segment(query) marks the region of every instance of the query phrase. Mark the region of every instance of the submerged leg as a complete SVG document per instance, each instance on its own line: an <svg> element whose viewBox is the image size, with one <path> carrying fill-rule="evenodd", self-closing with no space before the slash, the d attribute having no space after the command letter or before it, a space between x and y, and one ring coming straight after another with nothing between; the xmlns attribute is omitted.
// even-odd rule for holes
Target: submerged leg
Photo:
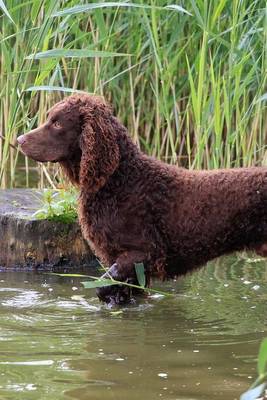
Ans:
<svg viewBox="0 0 267 400"><path fill-rule="evenodd" d="M129 252L121 255L102 277L102 278L107 279L111 278L117 281L125 282L131 284L138 285L138 281L136 276L135 267L135 263L142 262L144 261L144 254L137 252ZM139 294L143 291L140 289L135 289L125 285L112 285L103 287L97 289L96 293L100 300L106 303L111 305L118 304L126 304L134 301L133 294Z"/></svg>

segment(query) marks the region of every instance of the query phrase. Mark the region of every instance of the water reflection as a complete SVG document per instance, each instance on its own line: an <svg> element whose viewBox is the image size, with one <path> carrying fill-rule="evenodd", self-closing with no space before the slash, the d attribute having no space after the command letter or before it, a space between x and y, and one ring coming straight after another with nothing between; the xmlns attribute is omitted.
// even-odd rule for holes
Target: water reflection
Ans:
<svg viewBox="0 0 267 400"><path fill-rule="evenodd" d="M177 282L155 283L155 287L173 293L173 297L151 296L138 304L124 309L119 313L100 305L93 291L84 290L78 278L63 278L43 273L2 272L0 278L0 398L9 399L106 399L153 400L158 398L171 400L238 399L241 392L247 388L255 376L255 363L260 341L266 334L267 261L250 260L244 257L238 258L228 257L209 264L206 268Z"/></svg>

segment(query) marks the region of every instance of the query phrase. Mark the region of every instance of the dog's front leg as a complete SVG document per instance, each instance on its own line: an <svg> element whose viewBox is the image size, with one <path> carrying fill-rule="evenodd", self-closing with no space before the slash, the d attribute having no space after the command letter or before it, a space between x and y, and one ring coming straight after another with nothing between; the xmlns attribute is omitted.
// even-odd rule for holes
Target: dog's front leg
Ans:
<svg viewBox="0 0 267 400"><path fill-rule="evenodd" d="M139 252L128 252L121 255L116 261L107 271L101 278L106 279L113 279L117 281L124 282L135 285L139 285L138 282L135 269L135 263L144 262L144 255ZM142 289L136 289L126 285L117 285L105 286L97 289L97 295L100 300L110 305L120 305L130 303L135 301L133 295L142 293Z"/></svg>

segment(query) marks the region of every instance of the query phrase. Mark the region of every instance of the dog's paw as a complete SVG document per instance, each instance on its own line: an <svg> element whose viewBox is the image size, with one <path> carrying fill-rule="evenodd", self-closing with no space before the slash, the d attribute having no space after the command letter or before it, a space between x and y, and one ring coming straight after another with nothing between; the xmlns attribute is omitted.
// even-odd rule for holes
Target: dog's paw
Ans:
<svg viewBox="0 0 267 400"><path fill-rule="evenodd" d="M131 288L127 286L117 284L119 285L115 285L105 286L101 287L96 290L96 293L100 301L107 303L109 305L117 305L126 304L131 302ZM118 281L124 281L119 271L118 265L115 262L101 278L102 279L112 279Z"/></svg>
<svg viewBox="0 0 267 400"><path fill-rule="evenodd" d="M96 293L100 301L104 302L111 306L114 305L120 305L127 304L135 302L133 294L139 294L140 290L135 289L129 286L122 284L113 284L115 285L105 286L101 287L96 290ZM137 279L135 273L132 277L127 276L127 277L123 276L117 264L115 262L101 278L104 279L112 279L116 281L123 282L130 284L138 285Z"/></svg>
<svg viewBox="0 0 267 400"><path fill-rule="evenodd" d="M110 306L118 305L122 305L132 303L133 301L131 294L131 288L123 285L110 285L112 286L108 286L97 288L96 293L100 301L104 302Z"/></svg>

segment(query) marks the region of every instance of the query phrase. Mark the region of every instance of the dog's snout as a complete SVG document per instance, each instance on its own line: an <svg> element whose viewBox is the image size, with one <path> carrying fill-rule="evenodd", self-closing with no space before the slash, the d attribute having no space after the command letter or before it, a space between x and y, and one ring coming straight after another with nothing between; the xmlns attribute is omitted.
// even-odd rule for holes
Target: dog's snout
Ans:
<svg viewBox="0 0 267 400"><path fill-rule="evenodd" d="M17 142L19 145L23 145L25 143L26 139L25 135L21 135L17 138Z"/></svg>

